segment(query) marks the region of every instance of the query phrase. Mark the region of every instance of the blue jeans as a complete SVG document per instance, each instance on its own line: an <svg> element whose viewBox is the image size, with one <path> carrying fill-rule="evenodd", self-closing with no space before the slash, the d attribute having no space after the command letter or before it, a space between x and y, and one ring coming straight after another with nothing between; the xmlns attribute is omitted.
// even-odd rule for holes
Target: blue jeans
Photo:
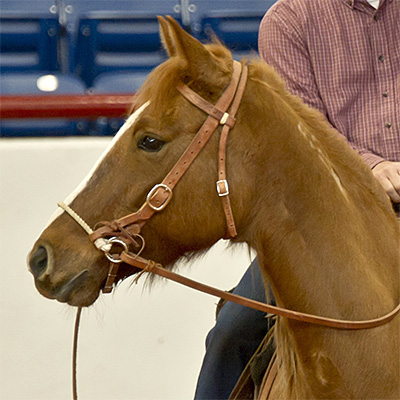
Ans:
<svg viewBox="0 0 400 400"><path fill-rule="evenodd" d="M228 399L236 383L245 367L271 326L269 321L265 317L265 313L248 308L228 301L223 307L217 317L216 325L209 333L206 340L206 352L198 381L195 396L195 400L215 400ZM265 290L257 258L248 269L235 289L233 293L263 302L266 302Z"/></svg>

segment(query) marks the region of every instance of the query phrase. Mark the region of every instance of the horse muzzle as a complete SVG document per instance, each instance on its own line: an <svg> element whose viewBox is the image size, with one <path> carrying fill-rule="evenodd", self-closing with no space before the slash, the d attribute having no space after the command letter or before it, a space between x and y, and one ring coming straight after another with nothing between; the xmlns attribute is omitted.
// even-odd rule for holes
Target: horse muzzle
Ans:
<svg viewBox="0 0 400 400"><path fill-rule="evenodd" d="M75 306L89 306L97 299L100 290L99 286L89 269L84 269L72 275L58 279L55 278L53 272L54 268L53 266L54 260L53 260L51 248L44 244L40 244L31 252L28 258L29 269L35 280L35 285L40 294L49 299L55 299L60 302Z"/></svg>

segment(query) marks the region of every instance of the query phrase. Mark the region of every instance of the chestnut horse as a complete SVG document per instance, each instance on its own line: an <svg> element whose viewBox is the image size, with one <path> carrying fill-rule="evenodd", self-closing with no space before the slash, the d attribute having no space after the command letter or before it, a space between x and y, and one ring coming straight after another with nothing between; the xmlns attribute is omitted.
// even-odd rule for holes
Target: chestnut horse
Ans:
<svg viewBox="0 0 400 400"><path fill-rule="evenodd" d="M257 59L248 63L248 80L228 141L226 169L229 182L231 208L237 231L232 243L246 243L257 252L264 279L270 282L279 306L315 315L348 320L368 320L390 313L400 303L400 274L399 227L388 198L363 162L318 112L309 108L285 90L284 84L271 67ZM65 202L93 227L100 221L111 221L138 210L152 187L162 181L192 140L207 116L176 88L183 84L214 105L230 83L234 64L230 52L219 43L204 45L188 34L172 18L160 19L161 36L170 58L152 72L136 97L136 108L92 173ZM328 398L333 399L400 399L400 320L398 316L385 325L366 330L340 330L279 317L276 326L278 372L269 398L284 399ZM222 124L215 131L201 152L176 186L173 197L167 207L153 216L141 229L141 235L147 242L140 256L155 260L170 269L181 256L205 250L227 234L224 210L214 186L218 176L218 145ZM94 247L81 227L65 212L59 210L36 243L30 255L30 267L37 289L43 296L76 306L91 306L104 288L109 267L103 253ZM116 277L117 281L139 272L135 267L122 262Z"/></svg>

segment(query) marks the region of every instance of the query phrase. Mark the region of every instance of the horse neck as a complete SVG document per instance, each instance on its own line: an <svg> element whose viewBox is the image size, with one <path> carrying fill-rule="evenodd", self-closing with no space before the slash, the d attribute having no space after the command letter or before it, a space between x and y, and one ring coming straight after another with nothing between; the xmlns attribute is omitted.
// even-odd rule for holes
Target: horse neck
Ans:
<svg viewBox="0 0 400 400"><path fill-rule="evenodd" d="M371 192L376 191L376 184L368 170L343 141L333 136L325 123L317 123L315 130L293 111L275 107L282 116L269 114L263 126L271 126L270 119L279 118L279 123L271 124L275 127L274 132L269 132L265 150L258 161L257 176L262 188L267 188L253 202L252 231L257 233L250 241L257 252L265 274L271 282L278 302L285 307L335 318L366 319L375 317L391 310L399 299L398 278L399 255L397 251L398 228L389 211L387 202ZM349 173L349 164L354 171Z"/></svg>
<svg viewBox="0 0 400 400"><path fill-rule="evenodd" d="M249 202L247 208L234 204L239 216L238 222L241 238L256 250L264 277L270 282L279 306L298 311L332 318L352 320L372 319L392 311L400 300L399 269L399 228L386 197L365 165L335 133L329 131L328 124L306 113L301 115L277 96L271 104L261 106L259 110L245 110L246 114L256 113L259 118L248 121L240 136L246 136L247 155L250 161L244 166L248 186L241 196ZM363 353L363 366L366 376L374 376L379 387L384 385L379 372L386 368L395 372L399 369L398 344L386 338L397 338L400 332L396 325L388 324L383 329L392 333L378 337L363 330L355 337L334 329L322 329L316 326L279 318L276 328L276 339L282 367L278 380L277 398L305 398L318 397L319 389L326 396L325 382L338 380L338 391L330 394L331 398L365 397L364 389L368 384L356 374L360 347L379 348L379 352ZM256 98L270 98L274 95L257 93ZM355 389L351 396L346 389L348 383Z"/></svg>

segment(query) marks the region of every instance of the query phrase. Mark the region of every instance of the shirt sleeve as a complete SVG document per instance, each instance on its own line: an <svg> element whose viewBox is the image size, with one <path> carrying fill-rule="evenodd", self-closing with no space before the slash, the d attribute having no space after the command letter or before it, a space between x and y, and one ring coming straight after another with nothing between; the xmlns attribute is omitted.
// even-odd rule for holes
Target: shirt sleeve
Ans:
<svg viewBox="0 0 400 400"><path fill-rule="evenodd" d="M259 33L259 50L261 58L274 68L280 76L284 79L287 88L291 93L300 97L307 105L320 111L330 123L327 109L321 97L316 83L311 60L307 47L306 36L303 32L301 18L291 14L291 10L286 10L281 17L276 8L269 10L261 22ZM372 153L352 142L343 134L338 131L346 140L353 149L359 153L366 163L371 169L384 160L384 159ZM337 128L331 124L335 129Z"/></svg>

